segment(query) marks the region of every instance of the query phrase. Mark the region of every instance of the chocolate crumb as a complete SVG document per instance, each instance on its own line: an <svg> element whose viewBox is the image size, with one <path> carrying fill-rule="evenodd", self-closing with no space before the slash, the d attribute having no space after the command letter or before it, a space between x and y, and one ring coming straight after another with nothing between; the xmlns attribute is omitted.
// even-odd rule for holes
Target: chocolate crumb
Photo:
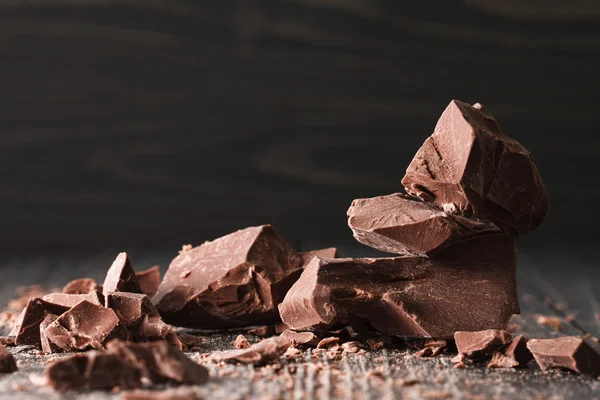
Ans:
<svg viewBox="0 0 600 400"><path fill-rule="evenodd" d="M235 340L231 343L236 349L246 349L250 347L250 344L246 338L242 335L238 335Z"/></svg>
<svg viewBox="0 0 600 400"><path fill-rule="evenodd" d="M264 338L272 336L275 334L275 327L272 325L262 325L264 326L259 326L254 328L247 331L248 334L250 334Z"/></svg>
<svg viewBox="0 0 600 400"><path fill-rule="evenodd" d="M182 254L193 249L193 246L190 244L183 244L181 250L178 251L179 254Z"/></svg>
<svg viewBox="0 0 600 400"><path fill-rule="evenodd" d="M340 342L338 337L328 337L322 339L318 342L317 347L319 349L324 348L328 348L336 345Z"/></svg>
<svg viewBox="0 0 600 400"><path fill-rule="evenodd" d="M11 373L17 371L17 365L15 360L11 352L6 349L3 345L0 345L0 373Z"/></svg>
<svg viewBox="0 0 600 400"><path fill-rule="evenodd" d="M371 339L367 339L367 343L371 348L373 350L378 350L384 347L385 345L386 344L382 341L370 338Z"/></svg>
<svg viewBox="0 0 600 400"><path fill-rule="evenodd" d="M559 331L563 331L563 326L561 321L558 317L554 316L549 316L539 315L536 319L537 324L547 326Z"/></svg>

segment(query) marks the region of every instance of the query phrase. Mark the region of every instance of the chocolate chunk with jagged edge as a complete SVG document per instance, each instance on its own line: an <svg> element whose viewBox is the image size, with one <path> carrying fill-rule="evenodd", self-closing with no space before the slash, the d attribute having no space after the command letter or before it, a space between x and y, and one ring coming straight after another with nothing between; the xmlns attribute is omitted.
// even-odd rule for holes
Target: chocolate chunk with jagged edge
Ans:
<svg viewBox="0 0 600 400"><path fill-rule="evenodd" d="M290 341L291 345L295 347L296 345L305 346L303 345L310 346L316 346L319 342L319 337L315 333L311 332L299 332L291 330L287 330L280 334L280 336Z"/></svg>
<svg viewBox="0 0 600 400"><path fill-rule="evenodd" d="M126 340L130 338L130 333L123 325L116 313L111 309L96 305L87 301L82 301L61 315L44 330L44 334L49 340L62 349L66 351L73 350L86 350L90 348L103 349L109 341L117 338Z"/></svg>
<svg viewBox="0 0 600 400"><path fill-rule="evenodd" d="M491 114L479 103L472 106L454 99L444 111L436 126L433 134L426 140L411 162L402 181L407 192L444 209L451 209L464 216L491 220L507 232L513 234L527 233L540 225L546 214L548 206L548 197L532 155L520 143L504 134Z"/></svg>
<svg viewBox="0 0 600 400"><path fill-rule="evenodd" d="M77 294L55 293L51 293L44 296L42 300L52 303L61 305L69 308L74 306L80 302L84 300L94 304L104 306L104 297L102 293L96 290L94 290L86 294Z"/></svg>
<svg viewBox="0 0 600 400"><path fill-rule="evenodd" d="M353 326L369 326L382 333L398 337L452 338L455 332L460 330L473 331L489 328L504 329L511 315L519 312L516 290L516 253L513 239L503 235L489 235L451 246L434 258L411 256L357 259L347 258L336 259L314 258L288 293L279 308L283 322L295 330L325 330L337 323Z"/></svg>
<svg viewBox="0 0 600 400"><path fill-rule="evenodd" d="M489 359L495 351L500 349L510 342L511 338L511 334L503 330L495 329L487 329L489 330L477 331L459 331L455 332L454 337L458 352L467 358L475 360ZM476 302L473 306L479 306Z"/></svg>
<svg viewBox="0 0 600 400"><path fill-rule="evenodd" d="M9 336L15 336L15 343L18 345L40 345L40 324L48 314L61 315L70 308L45 301L39 298L34 298L29 300L26 306L21 313L14 326L12 331Z"/></svg>
<svg viewBox="0 0 600 400"><path fill-rule="evenodd" d="M117 314L124 326L128 328L133 328L139 324L145 316L158 317L159 315L158 311L146 294L119 292L106 293L106 307L113 309Z"/></svg>
<svg viewBox="0 0 600 400"><path fill-rule="evenodd" d="M493 353L491 360L487 367L490 368L507 368L524 367L533 357L527 346L527 339L522 335L520 335L515 338L506 346L502 349Z"/></svg>
<svg viewBox="0 0 600 400"><path fill-rule="evenodd" d="M596 377L600 376L600 356L583 338L574 336L569 336L550 339L530 339L527 344L527 347L533 355L535 360L543 371L553 368L562 368L589 375Z"/></svg>
<svg viewBox="0 0 600 400"><path fill-rule="evenodd" d="M164 340L168 343L176 347L180 350L184 350L184 345L175 332L173 327L163 322L160 316L155 316L145 315L140 324L132 329L132 333L136 340L142 342L146 342L160 340Z"/></svg>
<svg viewBox="0 0 600 400"><path fill-rule="evenodd" d="M117 257L107 272L105 280L103 284L103 294L106 294L110 292L119 292L142 293L141 288L127 254L128 253L122 252Z"/></svg>
<svg viewBox="0 0 600 400"><path fill-rule="evenodd" d="M348 211L348 225L352 229L354 236L359 242L379 250L397 254L413 254L423 256L434 256L448 246L458 242L492 233L499 233L500 229L491 222L466 218L461 216L450 214L432 205L415 199L401 193L397 193L378 197L354 200Z"/></svg>
<svg viewBox="0 0 600 400"><path fill-rule="evenodd" d="M0 344L0 373L11 373L17 371L17 367L16 362L11 352L4 347L4 346Z"/></svg>
<svg viewBox="0 0 600 400"><path fill-rule="evenodd" d="M163 383L174 382L182 384L202 384L208 380L209 374L207 369L193 361L180 351L173 346L163 341L157 341L145 343L130 343L114 340L107 345L107 353L116 355L132 367L140 371L142 376L154 383Z"/></svg>
<svg viewBox="0 0 600 400"><path fill-rule="evenodd" d="M174 325L195 328L226 328L247 326L280 322L277 306L289 288L302 271L303 259L293 248L284 241L270 225L263 225L244 229L183 252L172 261L153 300L165 321Z"/></svg>
<svg viewBox="0 0 600 400"><path fill-rule="evenodd" d="M314 257L337 258L337 248L330 247L332 248L327 248L316 250L305 252L301 252L299 253L303 260L303 266L307 266Z"/></svg>
<svg viewBox="0 0 600 400"><path fill-rule="evenodd" d="M206 337L189 334L184 332L181 332L177 334L179 340L183 345L185 349L193 350L202 348L206 341Z"/></svg>
<svg viewBox="0 0 600 400"><path fill-rule="evenodd" d="M256 343L245 349L216 352L212 354L211 358L216 361L237 362L247 364L261 365L277 359L290 347L291 343L289 339L285 337L278 336L276 337L268 338Z"/></svg>
<svg viewBox="0 0 600 400"><path fill-rule="evenodd" d="M47 354L63 352L61 348L48 339L44 332L46 328L56 320L59 316L52 314L48 314L40 324L39 328L40 334L40 339L42 351Z"/></svg>
<svg viewBox="0 0 600 400"><path fill-rule="evenodd" d="M98 351L90 351L83 354L75 355L55 362L46 369L47 382L54 389L61 392L77 389L109 389L116 388L123 389L136 388L141 386L140 375L140 371L123 361L119 355Z"/></svg>
<svg viewBox="0 0 600 400"><path fill-rule="evenodd" d="M145 270L140 272L136 272L135 274L141 289L142 293L146 294L151 299L156 293L160 284L160 269L158 265L157 265Z"/></svg>
<svg viewBox="0 0 600 400"><path fill-rule="evenodd" d="M430 339L425 341L423 348L415 353L416 356L421 357L436 357L444 351L448 345L447 341L442 339Z"/></svg>
<svg viewBox="0 0 600 400"><path fill-rule="evenodd" d="M88 294L94 291L98 291L102 292L102 285L98 285L94 279L88 278L80 278L72 281L63 287L62 292L66 294Z"/></svg>

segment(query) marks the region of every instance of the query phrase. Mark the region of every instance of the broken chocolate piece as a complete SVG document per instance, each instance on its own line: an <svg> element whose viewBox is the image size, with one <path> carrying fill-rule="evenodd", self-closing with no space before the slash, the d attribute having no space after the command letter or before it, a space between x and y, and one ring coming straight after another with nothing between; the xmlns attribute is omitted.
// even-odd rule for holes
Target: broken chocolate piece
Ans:
<svg viewBox="0 0 600 400"><path fill-rule="evenodd" d="M276 333L275 326L271 325L262 325L264 326L259 326L248 330L247 333L250 334L264 338L272 336Z"/></svg>
<svg viewBox="0 0 600 400"><path fill-rule="evenodd" d="M84 300L88 301L88 302L102 306L104 305L104 296L98 290L94 290L87 294L77 294L55 293L51 293L44 296L42 300L52 303L64 306L69 308L74 306L80 302Z"/></svg>
<svg viewBox="0 0 600 400"><path fill-rule="evenodd" d="M40 285L35 284L37 285L20 286L16 288L17 297L12 299L8 301L8 307L10 310L17 311L21 312L27 305L29 301L34 298L40 298L49 292Z"/></svg>
<svg viewBox="0 0 600 400"><path fill-rule="evenodd" d="M446 349L447 345L447 340L439 340L431 339L425 341L423 348L415 353L416 356L421 357L434 357L442 353Z"/></svg>
<svg viewBox="0 0 600 400"><path fill-rule="evenodd" d="M140 272L136 272L135 274L141 289L141 292L151 298L155 295L157 291L160 284L160 270L158 264L146 270Z"/></svg>
<svg viewBox="0 0 600 400"><path fill-rule="evenodd" d="M4 347L4 346L0 344L0 373L11 373L17 371L17 367L16 362L11 352Z"/></svg>
<svg viewBox="0 0 600 400"><path fill-rule="evenodd" d="M299 346L297 345L304 346L302 345L311 346L316 346L319 342L319 338L312 332L298 332L290 330L285 330L280 336L290 341L292 347Z"/></svg>
<svg viewBox="0 0 600 400"><path fill-rule="evenodd" d="M120 292L112 292L106 294L106 307L113 309L121 320L125 327L132 328L141 323L144 316L154 317L158 317L159 314L156 308L145 294Z"/></svg>
<svg viewBox="0 0 600 400"><path fill-rule="evenodd" d="M107 351L108 353L117 355L128 364L141 372L142 377L148 378L152 383L159 383L174 382L184 384L200 384L206 382L209 376L207 369L193 361L180 351L173 346L163 341L157 341L145 343L130 343L114 340L107 345Z"/></svg>
<svg viewBox="0 0 600 400"><path fill-rule="evenodd" d="M423 256L433 256L451 244L487 234L500 232L499 228L490 222L466 218L461 216L449 214L429 204L421 202L403 194L398 193L389 195L371 198L354 200L348 212L348 225L352 229L354 236L359 242L379 250L397 254L413 254Z"/></svg>
<svg viewBox="0 0 600 400"><path fill-rule="evenodd" d="M242 335L238 335L234 341L232 342L233 346L237 349L246 349L250 347L250 344L246 338Z"/></svg>
<svg viewBox="0 0 600 400"><path fill-rule="evenodd" d="M58 353L63 350L58 346L48 339L44 332L46 328L56 320L59 317L53 314L48 314L40 324L39 328L40 334L40 339L42 351L47 354Z"/></svg>
<svg viewBox="0 0 600 400"><path fill-rule="evenodd" d="M302 272L302 258L277 233L270 224L243 229L182 253L173 260L153 300L165 321L175 325L196 328L227 328L279 322L279 317L276 308L295 279Z"/></svg>
<svg viewBox="0 0 600 400"><path fill-rule="evenodd" d="M68 351L73 349L80 350L86 350L90 348L103 349L106 343L117 338L126 340L130 338L130 334L122 324L117 315L112 309L103 307L86 301L82 301L66 312L61 315L44 330L44 335L52 342L63 350Z"/></svg>
<svg viewBox="0 0 600 400"><path fill-rule="evenodd" d="M45 301L39 298L34 298L29 300L26 306L23 310L14 326L10 336L15 336L15 343L18 345L40 345L40 324L48 314L61 315L70 308Z"/></svg>
<svg viewBox="0 0 600 400"><path fill-rule="evenodd" d="M527 346L527 339L522 335L520 335L515 338L504 348L493 353L492 358L487 367L490 368L505 368L524 367L533 357Z"/></svg>
<svg viewBox="0 0 600 400"><path fill-rule="evenodd" d="M548 197L532 155L520 143L504 134L491 114L479 103L472 106L454 99L444 111L438 122L432 135L426 139L409 166L402 181L407 192L439 207L450 213L491 220L511 234L527 233L540 225L546 214L548 206Z"/></svg>
<svg viewBox="0 0 600 400"><path fill-rule="evenodd" d="M177 334L178 338L185 348L190 350L199 349L204 345L206 338L199 336L197 336L182 332L182 333Z"/></svg>
<svg viewBox="0 0 600 400"><path fill-rule="evenodd" d="M330 327L337 322L352 326L368 324L381 333L402 337L416 337L453 338L454 332L462 330L475 331L488 328L504 329L511 315L519 312L516 290L516 254L513 240L503 235L488 235L483 237L449 247L434 259L411 256L371 259L335 259L315 258L290 290L279 308L284 323L296 330L322 330Z"/></svg>
<svg viewBox="0 0 600 400"><path fill-rule="evenodd" d="M596 377L600 375L600 355L580 337L570 336L551 339L530 339L527 344L527 348L530 350L541 369L545 371L551 368L563 368L590 375Z"/></svg>
<svg viewBox="0 0 600 400"><path fill-rule="evenodd" d="M511 336L508 332L496 329L487 329L489 330L465 332L467 331L458 331L454 334L454 338L459 353L470 359L482 359L491 357L494 352L509 343Z"/></svg>
<svg viewBox="0 0 600 400"><path fill-rule="evenodd" d="M318 342L316 347L319 349L322 348L328 348L336 346L339 344L339 337L327 337L322 339Z"/></svg>
<svg viewBox="0 0 600 400"><path fill-rule="evenodd" d="M299 253L303 260L303 266L307 266L314 257L337 258L337 249L332 247L328 248Z"/></svg>
<svg viewBox="0 0 600 400"><path fill-rule="evenodd" d="M213 353L211 358L217 361L236 362L247 364L251 364L260 365L279 358L290 346L290 341L284 337L271 337L273 338L264 339L246 349L224 351Z"/></svg>
<svg viewBox="0 0 600 400"><path fill-rule="evenodd" d="M74 389L111 389L117 387L121 389L135 388L140 386L140 372L123 361L118 355L97 351L90 351L84 354L76 355L57 361L46 369L47 381L50 386L56 390L62 392Z"/></svg>
<svg viewBox="0 0 600 400"><path fill-rule="evenodd" d="M117 257L109 269L106 276L103 286L103 292L105 295L110 292L119 292L142 293L138 280L128 257L127 253L122 252Z"/></svg>
<svg viewBox="0 0 600 400"><path fill-rule="evenodd" d="M179 349L181 351L183 350L184 346L178 335L174 331L173 327L163 322L159 316L155 316L145 315L139 325L132 330L133 335L139 342L147 342L159 340L163 340Z"/></svg>
<svg viewBox="0 0 600 400"><path fill-rule="evenodd" d="M94 279L88 278L79 278L81 279L76 279L70 282L64 286L62 292L66 294L88 294L93 292L97 290L98 291L102 292L102 288L100 284L99 286Z"/></svg>

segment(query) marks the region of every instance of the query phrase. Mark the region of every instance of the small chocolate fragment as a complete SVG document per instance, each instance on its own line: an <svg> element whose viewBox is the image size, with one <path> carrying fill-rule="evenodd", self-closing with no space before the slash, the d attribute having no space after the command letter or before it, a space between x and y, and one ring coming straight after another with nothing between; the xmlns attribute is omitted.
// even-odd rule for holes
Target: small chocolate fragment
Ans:
<svg viewBox="0 0 600 400"><path fill-rule="evenodd" d="M303 260L303 266L307 266L314 257L337 258L337 249L332 247L328 248L299 253Z"/></svg>
<svg viewBox="0 0 600 400"><path fill-rule="evenodd" d="M318 342L316 347L320 349L321 348L328 348L336 346L339 344L339 337L327 337L322 339Z"/></svg>
<svg viewBox="0 0 600 400"><path fill-rule="evenodd" d="M397 254L413 254L421 256L434 256L449 245L478 236L500 232L499 228L490 222L467 218L456 215L449 214L431 205L411 198L403 194L398 193L389 195L371 198L354 200L348 212L348 224L352 230L355 238L362 243L379 250Z"/></svg>
<svg viewBox="0 0 600 400"><path fill-rule="evenodd" d="M432 135L426 139L409 166L402 181L407 192L452 213L494 221L507 232L514 234L527 233L540 225L547 212L548 198L532 156L520 143L504 134L491 114L479 103L472 106L454 99L444 111L438 122Z"/></svg>
<svg viewBox="0 0 600 400"><path fill-rule="evenodd" d="M527 346L527 340L523 335L519 335L510 342L504 349L496 351L493 354L490 363L486 366L489 368L507 368L524 367L533 357Z"/></svg>
<svg viewBox="0 0 600 400"><path fill-rule="evenodd" d="M512 314L520 312L516 295L516 254L513 240L503 235L487 235L480 238L457 244L448 248L433 259L413 256L371 259L337 259L315 258L306 268L300 278L290 290L279 308L282 319L292 330L325 330L337 323L353 326L369 325L381 333L400 337L453 338L454 332L462 330L475 331L488 328L504 329Z"/></svg>
<svg viewBox="0 0 600 400"><path fill-rule="evenodd" d="M16 362L11 352L2 345L0 345L0 373L11 373L17 371L17 367Z"/></svg>
<svg viewBox="0 0 600 400"><path fill-rule="evenodd" d="M45 318L40 324L39 328L40 332L40 339L42 351L47 354L56 353L62 352L62 349L47 338L45 334L45 329L59 317L53 314L48 314Z"/></svg>
<svg viewBox="0 0 600 400"><path fill-rule="evenodd" d="M117 387L121 389L135 388L141 386L140 377L140 372L123 361L118 355L97 351L90 351L84 354L76 355L70 357L56 362L46 369L47 381L50 386L56 390L62 392L75 389L111 389Z"/></svg>
<svg viewBox="0 0 600 400"><path fill-rule="evenodd" d="M66 294L88 294L93 292L98 291L102 292L102 288L94 279L88 278L79 278L81 279L76 279L70 282L64 286L62 292Z"/></svg>
<svg viewBox="0 0 600 400"><path fill-rule="evenodd" d="M237 349L246 349L250 347L250 344L246 338L242 335L238 335L234 341L232 342L233 346Z"/></svg>
<svg viewBox="0 0 600 400"><path fill-rule="evenodd" d="M454 334L454 338L459 353L470 359L483 359L491 357L494 352L507 344L511 339L511 335L506 331L495 329L489 329L489 330L469 332L463 331L458 331Z"/></svg>
<svg viewBox="0 0 600 400"><path fill-rule="evenodd" d="M182 332L177 334L179 340L183 345L185 349L193 350L202 348L206 340L206 338Z"/></svg>
<svg viewBox="0 0 600 400"><path fill-rule="evenodd" d="M212 358L217 361L236 362L247 364L253 364L257 365L264 364L270 361L278 359L290 346L290 341L284 337L273 337L271 338L265 339L245 349L225 351L213 353Z"/></svg>
<svg viewBox="0 0 600 400"><path fill-rule="evenodd" d="M541 315L537 316L536 321L539 325L542 325L547 326L559 331L562 331L563 327L562 322L559 317L553 316L548 316Z"/></svg>
<svg viewBox="0 0 600 400"><path fill-rule="evenodd" d="M527 348L530 350L541 369L545 371L551 368L564 368L596 377L600 375L600 355L580 337L570 336L551 339L530 339L527 344Z"/></svg>
<svg viewBox="0 0 600 400"><path fill-rule="evenodd" d="M184 384L200 384L206 382L209 376L208 370L204 367L194 362L184 354L173 346L163 341L157 341L145 343L130 343L114 340L107 345L107 352L118 356L132 367L140 371L142 376L149 379L152 383L159 383L174 382Z"/></svg>
<svg viewBox="0 0 600 400"><path fill-rule="evenodd" d="M113 309L125 327L132 328L139 324L145 316L154 317L158 317L159 314L156 308L146 294L119 292L111 292L106 294L106 307Z"/></svg>
<svg viewBox="0 0 600 400"><path fill-rule="evenodd" d="M155 390L137 390L123 393L121 396L121 400L200 400L204 399L191 388L175 388L177 389Z"/></svg>
<svg viewBox="0 0 600 400"><path fill-rule="evenodd" d="M90 348L103 349L106 343L117 338L126 340L130 338L130 334L127 329L123 326L117 315L112 309L103 307L86 301L82 301L66 312L61 315L44 330L44 335L52 342L63 350L68 351L73 349L80 350L86 350Z"/></svg>
<svg viewBox="0 0 600 400"><path fill-rule="evenodd" d="M259 326L248 330L247 333L250 334L264 338L272 336L276 333L275 330L275 326L271 325L262 325L264 326Z"/></svg>
<svg viewBox="0 0 600 400"><path fill-rule="evenodd" d="M423 348L415 353L416 356L421 357L434 357L442 353L446 349L447 345L447 340L437 340L431 339L425 341Z"/></svg>
<svg viewBox="0 0 600 400"><path fill-rule="evenodd" d="M143 318L141 323L136 327L132 329L133 336L140 342L147 342L159 340L163 340L179 349L181 352L184 348L184 346L178 335L174 331L173 327L163 322L159 316L153 316L145 315Z"/></svg>
<svg viewBox="0 0 600 400"><path fill-rule="evenodd" d="M128 257L127 253L122 252L117 257L109 269L106 276L103 286L103 293L105 294L112 292L119 292L142 293L138 280Z"/></svg>
<svg viewBox="0 0 600 400"><path fill-rule="evenodd" d="M141 289L142 293L147 295L151 299L156 293L160 284L160 269L158 265L157 265L145 270L140 272L136 272L135 274Z"/></svg>
<svg viewBox="0 0 600 400"><path fill-rule="evenodd" d="M96 290L94 290L87 294L77 294L55 293L51 293L44 296L42 300L52 303L64 306L69 308L74 306L80 302L85 300L85 301L102 306L104 305L104 297L102 293Z"/></svg>
<svg viewBox="0 0 600 400"><path fill-rule="evenodd" d="M304 346L302 345L311 346L316 346L319 342L319 338L312 332L298 332L290 330L285 330L280 336L290 341L291 345L295 347L296 345Z"/></svg>
<svg viewBox="0 0 600 400"><path fill-rule="evenodd" d="M70 308L45 301L39 298L34 298L29 300L26 306L23 310L15 324L10 336L15 336L15 343L18 345L40 345L40 324L48 314L61 315Z"/></svg>

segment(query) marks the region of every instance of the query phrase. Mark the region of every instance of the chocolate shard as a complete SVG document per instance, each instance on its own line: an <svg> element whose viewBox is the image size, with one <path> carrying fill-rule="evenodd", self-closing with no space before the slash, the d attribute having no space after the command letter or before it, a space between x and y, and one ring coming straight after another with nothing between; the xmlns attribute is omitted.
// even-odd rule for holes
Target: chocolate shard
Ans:
<svg viewBox="0 0 600 400"><path fill-rule="evenodd" d="M181 352L184 348L184 345L174 330L173 327L163 322L159 316L155 316L145 315L139 325L132 329L132 332L135 339L141 342L147 342L159 340L163 340L179 349Z"/></svg>
<svg viewBox="0 0 600 400"><path fill-rule="evenodd" d="M89 302L100 306L104 305L104 297L102 293L96 290L94 290L86 294L77 294L55 293L51 293L44 296L42 300L52 303L64 306L69 308L74 306L80 302L85 300Z"/></svg>
<svg viewBox="0 0 600 400"><path fill-rule="evenodd" d="M48 338L45 334L45 329L57 319L58 319L58 316L53 314L48 314L40 324L39 328L40 334L40 339L42 351L47 354L57 353L62 352L62 349L51 341Z"/></svg>
<svg viewBox="0 0 600 400"><path fill-rule="evenodd" d="M443 352L446 348L448 344L446 340L438 339L431 339L425 341L423 348L415 353L416 356L421 357L433 357L437 356Z"/></svg>
<svg viewBox="0 0 600 400"><path fill-rule="evenodd" d="M290 342L292 347L299 346L316 346L319 342L320 338L314 334L316 333L310 332L298 332L291 330L287 330L280 334L280 336L286 339Z"/></svg>
<svg viewBox="0 0 600 400"><path fill-rule="evenodd" d="M62 392L75 389L111 389L117 387L121 389L135 388L141 386L140 377L140 372L123 361L118 355L97 351L90 351L84 354L74 355L68 358L57 361L46 369L47 382L54 389Z"/></svg>
<svg viewBox="0 0 600 400"><path fill-rule="evenodd" d="M175 325L196 328L225 328L246 326L279 322L279 317L276 308L295 279L302 271L302 258L277 233L270 224L243 229L182 253L172 261L153 300L165 321Z"/></svg>
<svg viewBox="0 0 600 400"><path fill-rule="evenodd" d="M470 105L453 99L444 111L437 124L433 133L424 143L411 162L402 181L407 192L439 207L469 217L474 217L493 221L504 230L512 234L520 234L528 232L540 225L546 214L548 206L548 197L532 155L520 143L504 134L491 114L480 104Z"/></svg>
<svg viewBox="0 0 600 400"><path fill-rule="evenodd" d="M63 288L62 292L66 294L88 294L93 292L98 291L102 292L102 286L97 284L96 280L89 278L80 278L72 281L67 284Z"/></svg>
<svg viewBox="0 0 600 400"><path fill-rule="evenodd" d="M596 377L600 375L600 355L580 337L570 336L551 339L530 339L527 344L528 349L530 350L541 369L545 371L551 368L562 368L589 375Z"/></svg>
<svg viewBox="0 0 600 400"><path fill-rule="evenodd" d="M491 360L487 367L490 368L507 368L524 367L533 357L527 346L527 340L522 334L512 339L512 340L508 345L501 350L494 352Z"/></svg>
<svg viewBox="0 0 600 400"><path fill-rule="evenodd" d="M130 343L114 340L107 345L107 353L117 355L128 364L132 367L140 371L142 376L154 383L161 383L174 382L184 384L201 384L207 381L209 376L208 370L204 367L194 362L179 350L164 341L159 341L144 343Z"/></svg>
<svg viewBox="0 0 600 400"><path fill-rule="evenodd" d="M158 311L146 294L119 292L111 292L106 294L106 307L113 309L125 327L132 328L140 324L145 316L154 317L160 317Z"/></svg>
<svg viewBox="0 0 600 400"><path fill-rule="evenodd" d="M86 350L90 348L103 349L109 341L117 338L126 340L130 338L130 334L127 329L123 326L117 315L112 309L103 307L86 301L82 301L66 312L61 315L44 330L44 334L49 340L62 349L66 351L73 350Z"/></svg>
<svg viewBox="0 0 600 400"><path fill-rule="evenodd" d="M488 328L504 329L511 315L519 312L516 290L516 254L513 239L503 235L488 235L471 241L460 243L448 248L434 259L412 256L403 256L390 258L362 259L343 258L339 259L315 258L290 290L279 308L283 322L294 330L325 330L337 323L360 327L366 325L384 334L402 337L451 338L457 330L475 331Z"/></svg>
<svg viewBox="0 0 600 400"><path fill-rule="evenodd" d="M501 230L491 222L467 218L450 214L430 204L419 201L404 194L397 193L390 195L354 200L348 211L348 225L352 229L354 236L359 242L379 250L397 254L413 254L423 256L434 256L448 246L458 242L492 233L497 233Z"/></svg>
<svg viewBox="0 0 600 400"><path fill-rule="evenodd" d="M291 346L290 339L279 336L270 338L266 339L252 345L248 348L244 349L224 351L213 353L211 358L216 361L235 362L246 364L262 365L279 358Z"/></svg>
<svg viewBox="0 0 600 400"><path fill-rule="evenodd" d="M142 293L141 288L127 254L128 253L122 252L117 257L109 269L106 276L103 286L103 292L105 295L110 292L119 292Z"/></svg>
<svg viewBox="0 0 600 400"><path fill-rule="evenodd" d="M454 339L459 353L470 359L476 360L490 358L495 351L505 346L511 339L511 335L504 330L492 329L480 331L457 331L454 335Z"/></svg>
<svg viewBox="0 0 600 400"><path fill-rule="evenodd" d="M158 265L157 265L145 270L140 272L136 272L135 274L140 286L142 293L146 295L151 299L156 293L160 284L160 269Z"/></svg>
<svg viewBox="0 0 600 400"><path fill-rule="evenodd" d="M313 258L316 257L333 258L337 258L337 248L331 247L332 248L327 248L316 250L305 252L301 252L299 253L303 260L303 264L304 266L308 265Z"/></svg>
<svg viewBox="0 0 600 400"><path fill-rule="evenodd" d="M10 336L15 336L15 343L18 345L40 345L40 324L48 314L61 315L70 308L45 301L39 298L34 298L29 300L16 322Z"/></svg>
<svg viewBox="0 0 600 400"><path fill-rule="evenodd" d="M17 367L16 362L11 352L4 347L4 346L0 344L0 373L11 373L17 371Z"/></svg>

